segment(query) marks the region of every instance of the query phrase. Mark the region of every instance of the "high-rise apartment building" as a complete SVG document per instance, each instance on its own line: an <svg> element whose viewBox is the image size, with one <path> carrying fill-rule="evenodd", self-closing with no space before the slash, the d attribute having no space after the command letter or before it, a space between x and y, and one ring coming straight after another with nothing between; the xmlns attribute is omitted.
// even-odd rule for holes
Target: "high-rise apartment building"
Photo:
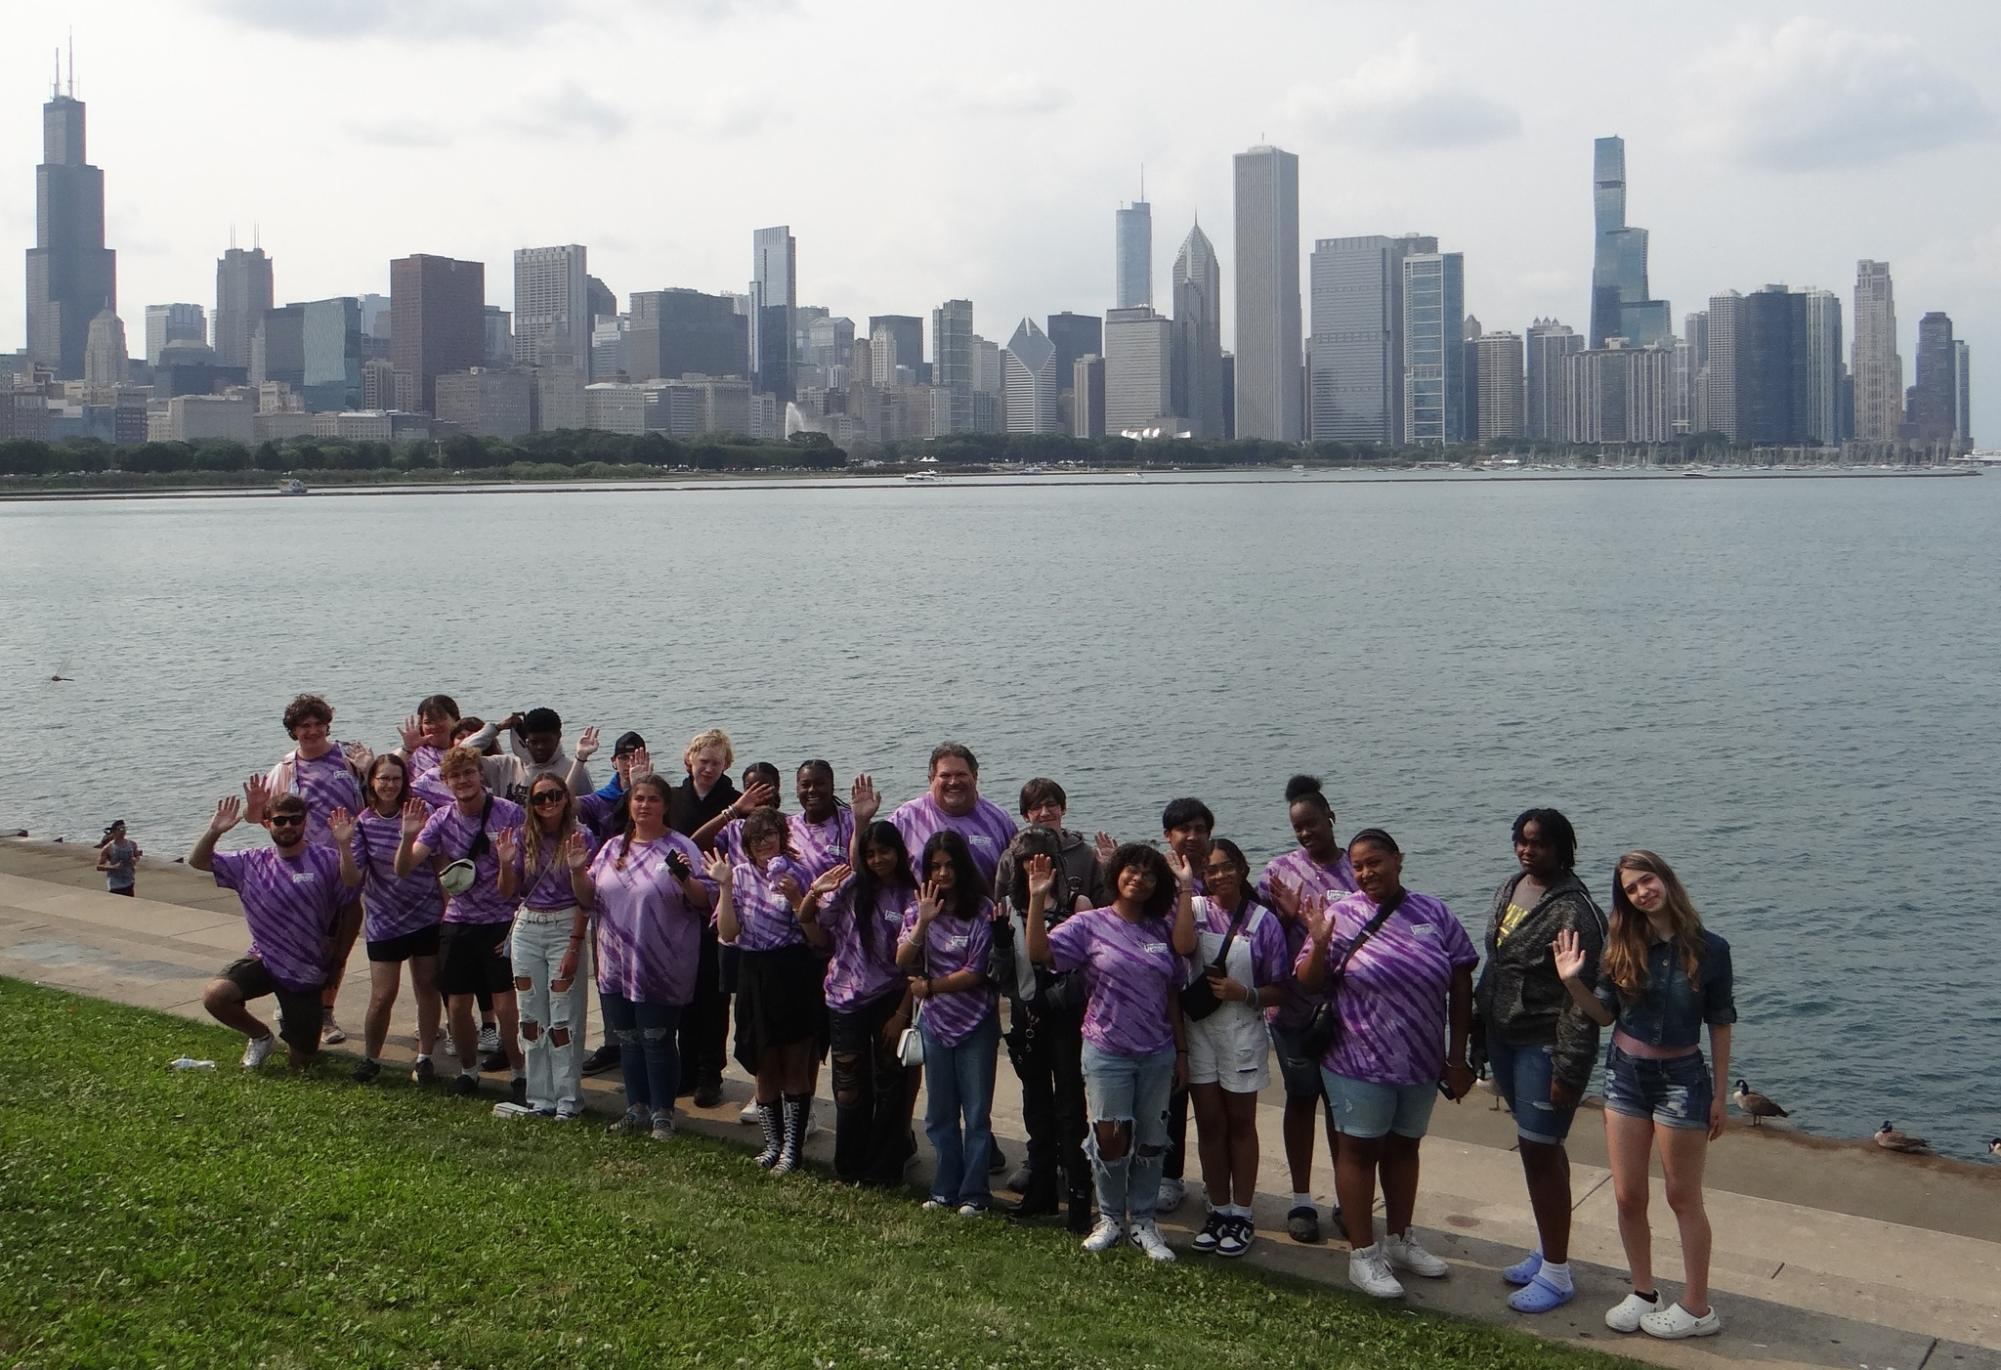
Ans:
<svg viewBox="0 0 2001 1370"><path fill-rule="evenodd" d="M576 244L517 249L514 254L513 360L518 364L531 367L554 363L558 357L566 360L566 364L588 366L593 322L589 296L586 246Z"/></svg>
<svg viewBox="0 0 2001 1370"><path fill-rule="evenodd" d="M484 264L428 254L417 254L390 262L392 312L390 357L398 376L399 406L434 413L436 377L480 366L485 357Z"/></svg>
<svg viewBox="0 0 2001 1370"><path fill-rule="evenodd" d="M1152 306L1151 225L1150 204L1143 198L1117 209L1115 219L1115 307L1125 309Z"/></svg>
<svg viewBox="0 0 2001 1370"><path fill-rule="evenodd" d="M1198 439L1219 440L1222 436L1220 316L1221 302L1221 268L1213 245L1196 223L1179 249L1173 267L1173 314L1170 411L1185 420L1190 435Z"/></svg>
<svg viewBox="0 0 2001 1370"><path fill-rule="evenodd" d="M43 161L36 169L36 246L26 252L26 305L27 353L31 363L51 367L59 380L82 378L91 324L104 311L116 312L116 253L105 246L103 172L86 161L85 105L73 97L73 57L70 90L55 89L43 107Z"/></svg>
<svg viewBox="0 0 2001 1370"><path fill-rule="evenodd" d="M1238 437L1297 442L1303 437L1303 388L1297 156L1272 146L1258 146L1234 157L1235 277L1235 432Z"/></svg>
<svg viewBox="0 0 2001 1370"><path fill-rule="evenodd" d="M1462 324L1461 410L1459 431L1463 440L1474 441L1480 436L1480 351L1478 341L1486 332L1477 317L1467 313Z"/></svg>
<svg viewBox="0 0 2001 1370"><path fill-rule="evenodd" d="M274 306L273 261L258 245L246 251L232 245L217 262L213 345L218 366L250 368L252 340L266 313Z"/></svg>
<svg viewBox="0 0 2001 1370"><path fill-rule="evenodd" d="M1667 302L1648 298L1648 230L1627 226L1625 151L1623 139L1615 136L1595 139L1593 160L1594 248L1589 348L1602 349L1609 337L1624 337L1632 347L1662 346L1671 335L1671 316Z"/></svg>
<svg viewBox="0 0 2001 1370"><path fill-rule="evenodd" d="M1692 312L1685 316L1684 339L1688 354L1679 374L1685 391L1677 402L1679 411L1685 416L1690 434L1713 431L1709 418L1708 396L1709 338L1709 315L1705 310Z"/></svg>
<svg viewBox="0 0 2001 1370"><path fill-rule="evenodd" d="M1569 441L1594 444L1661 443L1671 439L1675 359L1672 347L1631 348L1615 336L1606 348L1575 351L1563 360L1567 374L1565 427Z"/></svg>
<svg viewBox="0 0 2001 1370"><path fill-rule="evenodd" d="M1524 381L1524 344L1521 336L1511 332L1485 333L1477 339L1478 358L1478 438L1482 441L1527 436Z"/></svg>
<svg viewBox="0 0 2001 1370"><path fill-rule="evenodd" d="M1402 307L1404 350L1402 441L1411 444L1443 444L1461 441L1464 404L1463 348L1464 286L1462 253L1410 253L1403 258Z"/></svg>
<svg viewBox="0 0 2001 1370"><path fill-rule="evenodd" d="M950 433L972 432L975 351L972 301L959 299L946 301L932 312L932 331L934 352L933 383L948 394L950 410Z"/></svg>
<svg viewBox="0 0 2001 1370"><path fill-rule="evenodd" d="M1526 385L1525 416L1526 437L1547 442L1569 440L1566 426L1568 373L1566 357L1582 349L1585 339L1569 326L1553 319L1538 318L1529 326L1525 346Z"/></svg>
<svg viewBox="0 0 2001 1370"><path fill-rule="evenodd" d="M977 433L996 433L1005 431L1006 416L1004 404L1005 370L1002 347L996 342L975 335L973 339L973 378L970 425L966 431Z"/></svg>
<svg viewBox="0 0 2001 1370"><path fill-rule="evenodd" d="M1970 447L1973 442L1970 418L1971 414L1970 393L1970 346L1964 339L1955 339L1954 346L1955 399L1955 419L1954 436L1962 445Z"/></svg>
<svg viewBox="0 0 2001 1370"><path fill-rule="evenodd" d="M774 395L782 402L796 399L794 356L797 298L797 245L787 225L756 230L753 236L753 277L751 282L750 361L756 390Z"/></svg>
<svg viewBox="0 0 2001 1370"><path fill-rule="evenodd" d="M1109 433L1137 431L1166 426L1174 417L1172 395L1172 348L1173 324L1147 306L1130 309L1109 311L1105 318L1105 426Z"/></svg>
<svg viewBox="0 0 2001 1370"><path fill-rule="evenodd" d="M1053 433L1057 431L1058 396L1062 385L1055 364L1055 348L1045 332L1026 317L1018 325L1007 346L1004 356L1005 430L1011 433Z"/></svg>
<svg viewBox="0 0 2001 1370"><path fill-rule="evenodd" d="M733 295L710 294L686 288L633 292L625 337L626 371L631 382L695 375L744 378L749 375L749 319L736 311Z"/></svg>
<svg viewBox="0 0 2001 1370"><path fill-rule="evenodd" d="M1912 438L1927 444L1950 442L1957 428L1956 365L1952 319L1941 311L1931 311L1922 316L1919 324L1915 374L1915 397L1909 419Z"/></svg>
<svg viewBox="0 0 2001 1370"><path fill-rule="evenodd" d="M1841 300L1832 292L1822 289L1805 289L1799 292L1804 300L1805 392L1802 431L1805 440L1819 445L1837 446L1847 438L1842 419L1842 394L1846 371Z"/></svg>
<svg viewBox="0 0 2001 1370"><path fill-rule="evenodd" d="M1903 373L1898 352L1893 288L1889 263L1865 259L1858 262L1855 292L1851 372L1854 400L1854 436L1861 441L1888 442L1897 438L1903 415Z"/></svg>
<svg viewBox="0 0 2001 1370"><path fill-rule="evenodd" d="M894 384L896 367L908 367L914 380L922 381L927 378L924 372L923 321L919 316L870 316L868 322L870 337L874 340L879 329L887 328L895 346L895 358L890 365L889 381L877 381L878 385ZM880 374L884 363L872 356L871 368ZM1056 335L1051 332L1052 342Z"/></svg>
<svg viewBox="0 0 2001 1370"><path fill-rule="evenodd" d="M145 316L145 361L148 366L158 366L162 350L168 342L187 340L208 343L206 313L202 305L189 303L147 305Z"/></svg>

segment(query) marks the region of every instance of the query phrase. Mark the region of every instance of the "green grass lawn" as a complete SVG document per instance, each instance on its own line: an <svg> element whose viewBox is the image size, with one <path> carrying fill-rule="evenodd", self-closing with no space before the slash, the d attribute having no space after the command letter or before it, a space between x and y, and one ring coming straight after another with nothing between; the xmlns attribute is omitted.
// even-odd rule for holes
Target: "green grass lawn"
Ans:
<svg viewBox="0 0 2001 1370"><path fill-rule="evenodd" d="M775 1181L752 1168L743 1149L686 1135L669 1144L606 1136L600 1126L498 1121L482 1106L405 1086L353 1087L340 1060L297 1078L274 1064L252 1079L235 1066L241 1040L221 1029L0 980L0 1020L9 1026L0 1072L0 1363L28 1365L841 1365L1197 1366L1606 1367L1616 1362L1499 1329L1371 1305L1351 1294L1241 1267L1220 1269L1192 1260L1154 1269L1133 1251L1087 1257L1064 1232L920 1212L915 1202L852 1191L808 1174ZM219 1060L217 1072L170 1072L164 1062L182 1051Z"/></svg>

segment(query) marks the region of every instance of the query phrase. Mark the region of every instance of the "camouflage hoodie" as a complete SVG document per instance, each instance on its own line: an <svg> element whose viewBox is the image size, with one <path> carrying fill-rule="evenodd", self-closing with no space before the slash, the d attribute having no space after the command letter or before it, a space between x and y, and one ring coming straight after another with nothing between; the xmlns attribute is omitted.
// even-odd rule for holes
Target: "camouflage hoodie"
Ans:
<svg viewBox="0 0 2001 1370"><path fill-rule="evenodd" d="M1596 984L1607 924L1583 882L1571 871L1553 881L1537 904L1503 941L1499 936L1500 924L1523 873L1518 871L1501 885L1495 894L1485 937L1486 960L1475 988L1474 1049L1481 1057L1490 1035L1511 1046L1554 1044L1553 1077L1582 1090L1588 1080L1597 1057L1598 1027L1576 1007L1555 970L1551 947L1559 930L1576 930L1588 958L1582 977L1586 984Z"/></svg>

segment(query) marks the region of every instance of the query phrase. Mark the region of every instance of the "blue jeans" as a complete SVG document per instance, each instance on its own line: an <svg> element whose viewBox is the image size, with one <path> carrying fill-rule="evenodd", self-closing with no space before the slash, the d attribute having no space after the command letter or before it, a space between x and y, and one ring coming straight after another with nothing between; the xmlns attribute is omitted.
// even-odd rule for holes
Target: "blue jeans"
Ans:
<svg viewBox="0 0 2001 1370"><path fill-rule="evenodd" d="M1167 1111L1173 1083L1176 1054L1171 1046L1149 1056L1130 1056L1107 1051L1086 1040L1081 1053L1091 1125L1085 1145L1092 1161L1100 1214L1115 1221L1146 1222L1154 1219L1169 1133ZM1131 1145L1116 1161L1102 1156L1095 1126L1101 1122L1126 1123L1132 1128Z"/></svg>
<svg viewBox="0 0 2001 1370"><path fill-rule="evenodd" d="M676 1030L684 1006L633 1001L601 990L601 1006L605 1019L608 1039L619 1046L624 1088L628 1104L660 1112L672 1111L678 1088L680 1067Z"/></svg>
<svg viewBox="0 0 2001 1370"><path fill-rule="evenodd" d="M1714 1085L1701 1050L1665 1060L1630 1056L1614 1043L1607 1049L1604 1102L1607 1111L1638 1118L1651 1118L1657 1125L1686 1130L1707 1130Z"/></svg>
<svg viewBox="0 0 2001 1370"><path fill-rule="evenodd" d="M1489 1034L1488 1057L1496 1087L1513 1115L1520 1138L1551 1145L1563 1143L1571 1127L1575 1108L1560 1108L1551 1101L1553 1044L1510 1046Z"/></svg>
<svg viewBox="0 0 2001 1370"><path fill-rule="evenodd" d="M947 1046L934 1037L919 1017L924 1048L925 1128L937 1158L930 1196L943 1203L987 1207L992 1203L987 1169L992 1145L990 1118L995 1082L999 1033L998 1014L990 1012L984 1021L957 1045Z"/></svg>
<svg viewBox="0 0 2001 1370"><path fill-rule="evenodd" d="M1321 1073L1329 1111L1340 1134L1364 1140L1380 1138L1392 1132L1401 1137L1420 1140L1425 1134L1438 1096L1437 1083L1394 1085L1364 1081L1340 1075L1323 1067Z"/></svg>

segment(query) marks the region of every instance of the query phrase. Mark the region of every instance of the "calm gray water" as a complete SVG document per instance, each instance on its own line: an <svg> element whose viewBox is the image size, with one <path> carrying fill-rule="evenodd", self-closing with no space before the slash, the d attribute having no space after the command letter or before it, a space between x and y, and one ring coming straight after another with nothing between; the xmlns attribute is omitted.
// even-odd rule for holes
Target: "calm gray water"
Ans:
<svg viewBox="0 0 2001 1370"><path fill-rule="evenodd" d="M1381 824L1407 848L1406 883L1446 897L1477 936L1492 889L1512 868L1508 823L1522 807L1554 804L1574 817L1583 872L1604 901L1615 854L1640 844L1667 854L1737 956L1738 1069L1816 1133L1863 1136L1887 1117L1961 1156L1981 1153L2001 1124L1985 1074L2001 1024L1992 817L2001 746L1996 720L1999 478L1973 479L1180 483L876 486L0 505L0 662L13 754L0 779L0 826L86 838L120 814L152 855L186 850L217 797L287 749L278 715L300 688L334 700L337 735L385 747L418 697L442 689L486 717L548 701L572 723L642 729L666 758L698 727L727 726L743 760L830 757L842 780L866 767L893 801L919 790L930 744L957 737L979 752L986 792L1011 810L1020 780L1047 772L1069 789L1074 826L1154 837L1165 799L1199 794L1255 858L1290 845L1281 788L1294 770L1323 774L1343 832Z"/></svg>

